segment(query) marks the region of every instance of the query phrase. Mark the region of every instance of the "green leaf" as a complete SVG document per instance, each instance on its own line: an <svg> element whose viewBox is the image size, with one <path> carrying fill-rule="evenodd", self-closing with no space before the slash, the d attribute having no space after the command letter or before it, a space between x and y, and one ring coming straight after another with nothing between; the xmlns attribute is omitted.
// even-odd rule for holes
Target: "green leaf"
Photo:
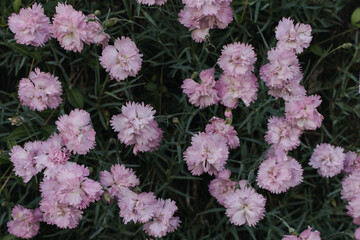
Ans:
<svg viewBox="0 0 360 240"><path fill-rule="evenodd" d="M41 58L41 53L37 51L31 52L29 48L30 47L13 42L7 42L6 45L14 51L22 55L30 57L35 59L36 60L40 60Z"/></svg>
<svg viewBox="0 0 360 240"><path fill-rule="evenodd" d="M0 154L0 165L6 164L10 164L11 162L10 163L10 158L9 154Z"/></svg>
<svg viewBox="0 0 360 240"><path fill-rule="evenodd" d="M43 136L47 138L50 137L50 136L54 131L56 128L56 126L54 125L50 125L48 124L41 128L41 132Z"/></svg>
<svg viewBox="0 0 360 240"><path fill-rule="evenodd" d="M21 0L15 0L14 2L13 9L15 13L18 13L21 5Z"/></svg>
<svg viewBox="0 0 360 240"><path fill-rule="evenodd" d="M360 28L360 7L358 8L356 8L352 14L351 17L351 21L352 25L356 26L356 27Z"/></svg>
<svg viewBox="0 0 360 240"><path fill-rule="evenodd" d="M311 45L310 48L309 48L312 53L318 56L322 56L323 52L323 50L319 45L315 44L313 45Z"/></svg>
<svg viewBox="0 0 360 240"><path fill-rule="evenodd" d="M15 140L27 137L29 134L27 130L25 129L24 125L22 125L18 127L11 132L8 136L3 138L2 140L6 142L8 141Z"/></svg>
<svg viewBox="0 0 360 240"><path fill-rule="evenodd" d="M75 88L71 88L66 90L66 95L69 102L73 107L82 109L84 104L83 96L79 90Z"/></svg>

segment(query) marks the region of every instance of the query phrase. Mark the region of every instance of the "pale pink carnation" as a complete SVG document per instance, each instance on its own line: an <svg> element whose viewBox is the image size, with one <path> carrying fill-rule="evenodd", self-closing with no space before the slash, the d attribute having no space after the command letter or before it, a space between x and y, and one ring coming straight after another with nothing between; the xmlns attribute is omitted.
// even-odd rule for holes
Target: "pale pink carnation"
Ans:
<svg viewBox="0 0 360 240"><path fill-rule="evenodd" d="M200 76L201 82L200 84L196 82L192 79L185 79L181 87L183 91L189 98L190 103L198 107L203 108L217 103L219 99L217 95L217 91L215 89L215 67L210 69L204 70L200 72Z"/></svg>
<svg viewBox="0 0 360 240"><path fill-rule="evenodd" d="M309 226L308 225L308 229L304 230L298 237L293 235L284 235L282 239L283 240L321 240L320 233L320 232L316 230L314 231L311 230L313 229Z"/></svg>
<svg viewBox="0 0 360 240"><path fill-rule="evenodd" d="M34 3L31 7L25 8L27 9L22 8L18 14L14 13L8 18L8 24L10 29L15 35L16 42L22 44L36 46L43 46L51 37L51 28L50 19L44 14L44 10L41 4Z"/></svg>
<svg viewBox="0 0 360 240"><path fill-rule="evenodd" d="M223 69L225 74L229 76L236 76L243 75L250 72L254 72L254 64L256 61L256 55L253 49L252 45L238 42L234 42L236 43L229 44L223 47L220 58L218 60L218 65Z"/></svg>
<svg viewBox="0 0 360 240"><path fill-rule="evenodd" d="M302 129L301 131L297 126L295 126L284 117L277 117L275 116L268 119L268 126L267 124L268 129L265 136L265 139L268 144L275 144L279 147L286 151L294 149L300 145L300 139L299 139L302 133Z"/></svg>
<svg viewBox="0 0 360 240"><path fill-rule="evenodd" d="M9 152L10 157L10 161L13 163L14 167L15 175L16 175L22 178L25 183L29 182L31 178L41 170L37 169L36 167L36 163L35 159L41 149L41 142L39 141L35 141L33 142L29 142L25 143L24 148L21 147L17 145L12 147L10 153Z"/></svg>
<svg viewBox="0 0 360 240"><path fill-rule="evenodd" d="M269 89L268 94L278 99L279 97L284 99L286 101L290 101L293 99L306 97L306 91L304 87L297 82L289 82L284 85L280 87L269 87Z"/></svg>
<svg viewBox="0 0 360 240"><path fill-rule="evenodd" d="M155 237L164 237L167 233L174 232L179 226L181 222L179 218L173 216L177 209L175 202L169 199L165 200L159 198L156 207L155 205L154 217L143 225L143 230L149 235Z"/></svg>
<svg viewBox="0 0 360 240"><path fill-rule="evenodd" d="M97 45L102 45L102 47L106 47L107 46L110 39L110 35L106 33L105 32L103 27L96 16L92 14L91 14L87 16L88 21L86 26L87 32L87 37L85 41L88 44L93 43Z"/></svg>
<svg viewBox="0 0 360 240"><path fill-rule="evenodd" d="M56 8L56 13L53 17L53 21L52 32L53 37L57 39L62 47L66 50L77 52L81 52L83 48L85 40L87 40L88 32L86 20L86 16L80 11L76 11L71 5L60 3L59 2Z"/></svg>
<svg viewBox="0 0 360 240"><path fill-rule="evenodd" d="M238 104L238 100L241 99L247 107L253 102L257 99L257 93L259 85L258 84L257 79L254 74L249 73L244 75L234 77L223 74L220 77L219 81L217 81L215 87L217 91L223 105L230 108L236 108Z"/></svg>
<svg viewBox="0 0 360 240"><path fill-rule="evenodd" d="M84 110L75 109L71 111L69 115L61 115L56 122L57 128L64 141L67 148L75 154L85 154L95 147L95 132L91 125L90 114Z"/></svg>
<svg viewBox="0 0 360 240"><path fill-rule="evenodd" d="M62 87L60 81L58 81L58 77L53 76L49 73L41 72L39 68L36 68L35 71L30 73L29 78L22 78L19 84L18 96L22 104L29 107L30 109L35 110L41 111L47 108L53 109L57 108L62 101L61 97L62 93Z"/></svg>
<svg viewBox="0 0 360 240"><path fill-rule="evenodd" d="M154 119L154 115L156 111L149 105L144 105L144 103L127 102L126 105L122 105L122 113L112 117L110 123L114 131L118 132L118 139L127 146L134 145L133 152L135 155L139 152L143 152L152 151L156 150L160 144L162 137L163 131L158 127L158 123Z"/></svg>
<svg viewBox="0 0 360 240"><path fill-rule="evenodd" d="M347 152L345 157L344 164L344 172L347 174L349 174L353 172L359 172L360 170L360 157L357 153L350 151L348 152Z"/></svg>
<svg viewBox="0 0 360 240"><path fill-rule="evenodd" d="M123 189L131 188L139 185L141 183L135 174L135 172L131 169L127 168L126 169L124 165L116 164L112 166L111 167L111 173L107 171L101 171L100 174L100 182L102 186L109 188L108 190L111 197L119 196Z"/></svg>
<svg viewBox="0 0 360 240"><path fill-rule="evenodd" d="M273 193L278 194L287 191L291 187L296 186L302 182L303 178L303 170L300 164L294 159L290 157L286 156L285 161L282 156L276 156L268 158L260 165L257 176L256 180L259 187L267 190Z"/></svg>
<svg viewBox="0 0 360 240"><path fill-rule="evenodd" d="M149 6L151 6L155 4L158 5L164 5L162 4L166 3L167 0L138 0L136 1L140 4L145 4Z"/></svg>
<svg viewBox="0 0 360 240"><path fill-rule="evenodd" d="M39 209L39 208L33 210L24 208L24 207L20 205L16 205L12 210L12 216L13 220L9 221L7 224L8 229L9 233L17 237L28 239L33 238L38 233L40 226L40 221L42 221L42 215Z"/></svg>
<svg viewBox="0 0 360 240"><path fill-rule="evenodd" d="M356 197L350 201L346 207L347 211L348 210L347 214L353 218L355 219L359 219L360 217L360 197L358 196Z"/></svg>
<svg viewBox="0 0 360 240"><path fill-rule="evenodd" d="M120 81L125 79L130 76L135 77L141 69L142 63L142 57L143 55L139 53L139 50L135 44L130 38L126 37L116 38L114 45L109 45L104 48L101 55L99 59L101 64L110 74L111 78L119 82Z"/></svg>
<svg viewBox="0 0 360 240"><path fill-rule="evenodd" d="M360 240L360 227L358 227L355 231L354 235L356 240Z"/></svg>
<svg viewBox="0 0 360 240"><path fill-rule="evenodd" d="M200 175L205 172L211 175L213 175L220 171L224 170L224 167L228 158L229 151L227 146L227 142L226 138L216 134L198 133L193 136L191 140L191 146L187 148L183 155L188 167L189 171L194 175Z"/></svg>
<svg viewBox="0 0 360 240"><path fill-rule="evenodd" d="M236 182L231 180L230 179L231 171L227 169L224 170L216 174L216 178L211 181L209 185L209 191L212 196L215 197L219 204L224 205L226 197L230 194L232 194L235 190Z"/></svg>
<svg viewBox="0 0 360 240"><path fill-rule="evenodd" d="M345 155L343 147L336 147L326 143L322 143L317 145L310 159L309 165L318 170L319 174L324 177L332 177L338 174L343 170L344 166Z"/></svg>
<svg viewBox="0 0 360 240"><path fill-rule="evenodd" d="M294 26L294 21L289 18L284 17L279 23L276 29L276 38L279 42L277 44L278 47L283 47L295 50L297 54L298 53L302 53L303 49L309 47L310 43L312 39L311 32L312 31L311 26L306 24L298 23Z"/></svg>
<svg viewBox="0 0 360 240"><path fill-rule="evenodd" d="M226 197L224 205L226 209L226 215L230 218L230 222L237 226L246 225L252 227L256 225L258 221L262 219L265 215L265 207L266 199L260 194L256 193L252 187L243 186L239 189L237 189Z"/></svg>
<svg viewBox="0 0 360 240"><path fill-rule="evenodd" d="M122 217L125 224L131 221L135 223L139 222L144 223L150 220L154 215L155 210L156 212L157 201L153 192L146 193L144 192L138 194L132 191L128 190L129 191L121 191L118 201L118 205L120 209L120 217Z"/></svg>
<svg viewBox="0 0 360 240"><path fill-rule="evenodd" d="M207 28L205 29L196 29L191 32L191 36L194 41L198 43L200 43L206 41L209 36L209 29Z"/></svg>
<svg viewBox="0 0 360 240"><path fill-rule="evenodd" d="M227 143L230 149L234 149L240 146L239 137L238 139L237 133L233 126L230 126L232 125L226 123L224 119L221 119L216 117L212 117L210 120L210 124L208 124L207 123L205 132L209 134L218 134L226 138L227 139Z"/></svg>
<svg viewBox="0 0 360 240"><path fill-rule="evenodd" d="M360 196L360 172L353 172L342 180L342 185L341 198L348 201L351 201Z"/></svg>
<svg viewBox="0 0 360 240"><path fill-rule="evenodd" d="M266 84L270 88L282 88L290 82L295 83L299 83L302 79L302 74L298 58L292 50L284 48L272 48L268 53L268 58L270 62L268 64L264 65L260 68L260 77Z"/></svg>
<svg viewBox="0 0 360 240"><path fill-rule="evenodd" d="M285 104L285 115L287 119L297 125L300 129L305 130L315 130L320 127L323 119L323 116L317 111L317 107L322 103L320 96L316 95L312 95L305 97L295 98Z"/></svg>

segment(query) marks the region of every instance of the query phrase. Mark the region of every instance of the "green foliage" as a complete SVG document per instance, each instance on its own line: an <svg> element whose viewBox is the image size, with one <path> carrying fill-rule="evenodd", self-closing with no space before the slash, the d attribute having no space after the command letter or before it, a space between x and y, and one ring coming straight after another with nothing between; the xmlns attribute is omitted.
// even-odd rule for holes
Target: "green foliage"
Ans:
<svg viewBox="0 0 360 240"><path fill-rule="evenodd" d="M137 4L135 0L68 1L75 9L90 13L100 9L100 20L104 22L112 41L119 36L128 36L133 39L143 56L143 67L138 77L119 82L111 80L99 63L100 47L86 46L80 54L63 50L55 39L50 40L42 49L17 44L6 24L8 16L19 7L28 7L33 1L19 1L1 0L0 8L0 186L4 186L0 194L0 239L14 239L7 234L6 222L10 220L11 208L18 203L30 208L36 208L40 200L39 185L41 173L25 185L20 178L11 173L12 167L8 154L13 145L23 145L26 141L45 140L56 130L55 122L60 115L68 113L76 107L84 109L90 113L96 134L96 148L85 156L72 156L70 160L91 167L91 179L99 180L99 171L108 170L114 163L122 163L134 169L141 180L141 191L153 191L158 197L175 199L179 209L176 215L181 218L182 225L175 233L167 235L166 239L279 239L289 231L285 223L300 233L309 225L320 231L323 239L352 239L355 228L346 212L345 203L340 197L342 175L329 179L322 178L308 164L308 159L317 143L326 142L355 151L360 147L359 130L360 109L358 87L360 64L360 49L358 31L352 24L357 24L357 12L350 16L357 5L356 1L324 0L233 0L234 20L226 30L211 30L211 43L198 44L193 41L188 30L178 22L177 15L182 7L181 0L170 0L160 8ZM224 210L208 192L208 185L212 178L205 174L195 178L190 174L181 155L189 145L192 134L204 130L205 125L212 116L224 117L224 106L214 106L201 110L190 105L180 89L183 80L196 72L215 66L223 45L236 41L251 43L254 47L257 55L256 72L266 61L266 52L276 44L274 29L281 17L289 17L312 26L314 36L311 47L300 55L304 78L302 83L310 94L320 94L323 101L318 111L326 117L320 130L304 132L301 146L290 153L304 166L304 183L283 194L277 195L258 189L267 199L266 216L256 227L236 227L230 224ZM242 104L233 112L233 123L240 137L241 147L231 151L227 166L232 172L232 178L248 179L254 187L257 169L268 146L264 141L267 119L273 115L283 115L284 103L269 96L263 82L259 81L260 87L257 101L249 107ZM140 225L122 223L116 203L108 205L99 200L84 211L84 216L77 229L63 230L42 223L38 239L146 239ZM108 126L111 116L120 113L121 107L128 99L151 104L157 111L156 119L165 133L159 150L151 153L143 153L133 156L131 147L126 147L116 140L116 133ZM58 76L63 85L63 102L57 110L33 111L20 105L17 95L17 86L22 77L26 77L31 67L37 67ZM48 16L53 15L58 1L37 1L42 3ZM12 126L8 118L21 118L21 124ZM342 46L348 42L353 44L350 48Z"/></svg>

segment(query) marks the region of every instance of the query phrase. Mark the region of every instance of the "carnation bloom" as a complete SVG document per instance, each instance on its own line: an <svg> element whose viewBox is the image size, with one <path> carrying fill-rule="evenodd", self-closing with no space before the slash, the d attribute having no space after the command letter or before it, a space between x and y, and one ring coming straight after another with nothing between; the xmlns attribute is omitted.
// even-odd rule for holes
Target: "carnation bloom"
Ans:
<svg viewBox="0 0 360 240"><path fill-rule="evenodd" d="M136 1L140 4L145 4L149 6L151 6L155 4L158 5L162 5L168 0L138 0Z"/></svg>
<svg viewBox="0 0 360 240"><path fill-rule="evenodd" d="M33 142L29 142L25 143L24 148L21 147L17 145L12 147L10 153L9 152L10 157L10 161L13 163L14 167L15 175L22 177L22 178L25 183L29 182L32 177L33 176L39 172L40 170L36 168L36 166L35 157L38 155L41 148L41 142L39 141L35 141Z"/></svg>
<svg viewBox="0 0 360 240"><path fill-rule="evenodd" d="M214 77L215 69L213 68L205 70L200 72L200 76L201 82L200 84L196 82L192 79L185 79L181 87L183 91L189 98L190 103L198 107L203 108L218 103L219 98L215 89L215 75Z"/></svg>
<svg viewBox="0 0 360 240"><path fill-rule="evenodd" d="M323 116L318 112L316 108L321 104L320 96L316 95L312 95L305 97L295 98L285 104L285 115L288 120L294 122L300 129L305 130L315 130L320 127L323 119Z"/></svg>
<svg viewBox="0 0 360 240"><path fill-rule="evenodd" d="M304 230L298 237L293 235L284 235L282 239L283 240L321 240L320 233L320 232L316 230L314 231L311 230L313 229L309 226L308 225L308 229Z"/></svg>
<svg viewBox="0 0 360 240"><path fill-rule="evenodd" d="M264 217L266 199L260 194L256 193L252 187L242 186L241 185L241 189L237 189L226 197L224 205L226 209L226 215L230 218L230 222L237 226L240 226L245 224L251 227L256 225L258 221Z"/></svg>
<svg viewBox="0 0 360 240"><path fill-rule="evenodd" d="M269 157L260 165L256 179L258 186L271 192L277 194L287 191L290 187L296 186L302 182L303 178L303 170L300 164L294 159L285 155L285 152L283 156L276 155Z"/></svg>
<svg viewBox="0 0 360 240"><path fill-rule="evenodd" d="M356 240L360 240L360 227L358 227L355 231L354 235Z"/></svg>
<svg viewBox="0 0 360 240"><path fill-rule="evenodd" d="M300 141L299 137L301 136L302 132L297 126L295 126L284 117L271 117L268 121L268 129L265 136L265 139L268 144L275 144L279 147L286 151L291 150L299 146L301 142Z"/></svg>
<svg viewBox="0 0 360 240"><path fill-rule="evenodd" d="M360 172L353 172L342 180L342 185L341 198L348 201L351 201L355 199L359 196L360 196Z"/></svg>
<svg viewBox="0 0 360 240"><path fill-rule="evenodd" d="M196 29L191 32L191 36L194 41L198 43L200 43L206 41L209 36L209 29L207 28L205 29Z"/></svg>
<svg viewBox="0 0 360 240"><path fill-rule="evenodd" d="M135 172L131 169L127 168L126 169L124 165L116 164L112 166L111 167L111 173L107 171L101 171L100 174L100 182L102 186L110 188L109 189L109 193L111 197L119 196L119 195L122 191L122 190L137 186L141 183L140 182L138 178L136 177Z"/></svg>
<svg viewBox="0 0 360 240"><path fill-rule="evenodd" d="M206 133L211 134L218 134L226 138L227 139L227 143L230 149L234 149L240 146L239 138L237 137L237 133L233 126L230 126L232 125L226 123L224 119L221 119L216 117L212 117L210 120L210 124L206 124Z"/></svg>
<svg viewBox="0 0 360 240"><path fill-rule="evenodd" d="M306 91L304 87L302 86L297 82L289 82L284 85L280 87L269 87L269 89L268 94L276 98L277 99L280 97L284 99L286 101L290 101L293 99L306 97Z"/></svg>
<svg viewBox="0 0 360 240"><path fill-rule="evenodd" d="M224 170L216 174L216 178L211 181L209 185L209 191L212 196L215 197L219 204L224 205L226 197L233 193L235 190L236 182L229 179L231 174L231 171L227 169Z"/></svg>
<svg viewBox="0 0 360 240"><path fill-rule="evenodd" d="M254 64L256 60L256 55L254 51L252 45L248 44L237 42L224 46L221 52L222 53L218 61L219 66L223 69L225 74L229 76L234 76L243 75L250 72L254 71Z"/></svg>
<svg viewBox="0 0 360 240"><path fill-rule="evenodd" d="M140 193L138 194L130 190L126 191L122 191L119 197L118 201L118 205L120 209L120 217L122 217L125 224L131 221L135 223L139 222L144 223L150 220L154 215L156 209L157 201L153 192L147 193Z"/></svg>
<svg viewBox="0 0 360 240"><path fill-rule="evenodd" d="M344 166L345 155L343 147L336 147L326 143L322 143L317 145L310 159L309 165L318 170L319 174L324 177L332 177L338 174L343 170Z"/></svg>
<svg viewBox="0 0 360 240"><path fill-rule="evenodd" d="M146 222L143 226L143 230L149 235L155 237L159 237L159 238L164 236L168 233L175 231L179 226L181 222L178 217L173 216L177 209L175 202L169 199L165 200L161 199L158 199L158 203L155 207L154 216L150 221Z"/></svg>
<svg viewBox="0 0 360 240"><path fill-rule="evenodd" d="M99 59L101 64L110 74L111 78L119 82L120 81L125 79L129 76L135 77L141 69L142 63L142 57L143 55L139 53L139 50L135 44L130 38L126 37L116 38L114 45L109 45L104 48L101 55Z"/></svg>
<svg viewBox="0 0 360 240"><path fill-rule="evenodd" d="M54 109L58 107L61 102L62 89L60 81L58 81L58 77L53 76L49 73L41 72L39 68L36 68L35 71L30 73L29 78L22 78L19 84L18 96L22 104L29 107L30 109L35 110L41 111L47 108Z"/></svg>
<svg viewBox="0 0 360 240"><path fill-rule="evenodd" d="M205 172L209 173L211 175L215 174L219 171L223 170L225 165L228 158L229 151L227 145L227 139L217 134L199 133L193 136L191 140L191 146L187 148L183 155L189 169L193 175L200 175Z"/></svg>
<svg viewBox="0 0 360 240"><path fill-rule="evenodd" d="M221 74L219 81L216 82L216 89L223 105L230 108L236 108L238 104L238 100L241 99L247 107L253 102L257 99L257 93L259 85L258 84L257 79L254 74L249 73L244 75L239 75L235 77L229 76L225 74Z"/></svg>
<svg viewBox="0 0 360 240"><path fill-rule="evenodd" d="M85 154L89 152L89 150L95 148L95 132L91 125L90 114L84 110L75 109L71 111L69 115L62 115L56 122L57 128L64 141L67 148L75 154Z"/></svg>
<svg viewBox="0 0 360 240"><path fill-rule="evenodd" d="M56 8L56 13L53 17L53 22L52 31L53 37L57 39L62 47L66 50L77 52L81 52L83 48L83 42L87 41L88 32L86 20L86 16L81 12L74 9L71 5L60 3L59 2Z"/></svg>
<svg viewBox="0 0 360 240"><path fill-rule="evenodd" d="M296 53L302 53L303 49L309 47L310 43L312 39L311 32L312 31L311 26L306 24L298 23L294 26L293 20L284 17L279 23L276 29L276 39L279 41L276 46L292 49L296 51Z"/></svg>
<svg viewBox="0 0 360 240"><path fill-rule="evenodd" d="M8 18L8 24L11 31L15 34L15 38L17 43L35 46L43 46L51 37L51 28L50 19L44 14L44 10L41 4L34 3L31 7L25 8L27 9L22 8L18 14L14 13Z"/></svg>
<svg viewBox="0 0 360 240"><path fill-rule="evenodd" d="M349 174L356 171L360 171L360 157L357 153L350 151L346 153L344 163L344 172L347 174Z"/></svg>
<svg viewBox="0 0 360 240"><path fill-rule="evenodd" d="M279 47L271 49L268 53L268 58L270 62L260 68L260 77L266 84L270 88L282 88L290 82L295 83L299 83L302 78L302 73L300 68L299 61L295 54L292 50L285 48Z"/></svg>
<svg viewBox="0 0 360 240"><path fill-rule="evenodd" d="M99 45L99 44L105 47L107 46L110 38L110 35L106 33L105 32L102 25L100 24L99 20L95 15L91 14L87 16L88 20L86 27L87 31L87 37L85 41L89 44L92 43Z"/></svg>
<svg viewBox="0 0 360 240"><path fill-rule="evenodd" d="M32 238L33 237L38 233L40 226L40 221L42 221L42 215L39 209L39 208L33 210L24 208L24 207L20 205L16 205L12 210L12 216L13 220L9 221L7 224L8 229L9 233L17 237L28 239Z"/></svg>
<svg viewBox="0 0 360 240"><path fill-rule="evenodd" d="M118 134L117 136L120 141L128 146L130 145L134 145L133 152L135 155L139 152L153 151L157 149L160 144L162 137L163 131L159 128L157 123L154 119L154 115L156 111L149 105L144 105L144 103L127 102L125 106L122 106L122 114L114 115L111 120L110 123L112 127Z"/></svg>

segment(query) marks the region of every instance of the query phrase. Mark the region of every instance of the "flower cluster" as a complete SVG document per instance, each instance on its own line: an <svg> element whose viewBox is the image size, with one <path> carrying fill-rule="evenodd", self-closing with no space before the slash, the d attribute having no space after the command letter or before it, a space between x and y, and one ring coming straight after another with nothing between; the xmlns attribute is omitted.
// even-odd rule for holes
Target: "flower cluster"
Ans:
<svg viewBox="0 0 360 240"><path fill-rule="evenodd" d="M120 211L120 217L122 217L125 224L129 222L140 223L144 224L143 227L144 231L149 235L155 237L162 237L178 228L178 227L181 222L178 217L173 216L177 209L175 202L169 199L165 200L156 198L153 192L146 192L138 193L132 189L140 183L134 172L130 169L128 169L123 165L116 164L111 167L111 173L107 171L102 171L100 174L100 183L105 187L112 198L117 198Z"/></svg>
<svg viewBox="0 0 360 240"><path fill-rule="evenodd" d="M29 78L22 78L19 84L18 94L19 98L23 105L27 106L31 109L41 111L47 108L53 109L57 108L62 101L61 97L62 93L62 89L60 81L58 81L58 77L53 76L49 73L41 72L39 68L36 68L35 71L30 73Z"/></svg>
<svg viewBox="0 0 360 240"><path fill-rule="evenodd" d="M111 120L110 123L113 128L118 134L118 139L127 146L134 145L133 152L135 155L139 152L153 151L157 149L159 145L162 138L163 131L159 128L157 123L154 119L154 115L156 111L149 105L146 105L133 102L128 102L122 106L122 114L114 115Z"/></svg>
<svg viewBox="0 0 360 240"><path fill-rule="evenodd" d="M42 215L39 209L39 208L33 210L24 208L24 207L20 205L16 205L12 210L12 216L13 220L9 221L7 224L8 229L9 233L14 235L14 236L26 239L29 239L33 237L38 233L40 226L40 221L42 221Z"/></svg>
<svg viewBox="0 0 360 240"><path fill-rule="evenodd" d="M135 77L141 69L142 61L142 57L143 55L139 53L139 50L131 39L127 37L116 38L114 45L109 45L104 48L101 55L99 59L101 64L110 74L111 78L119 82L120 81L125 79L129 76Z"/></svg>
<svg viewBox="0 0 360 240"><path fill-rule="evenodd" d="M283 240L321 240L320 233L320 232L316 230L314 231L311 230L313 229L309 226L308 225L308 229L304 230L299 236L291 235L284 235L282 239Z"/></svg>
<svg viewBox="0 0 360 240"><path fill-rule="evenodd" d="M181 10L179 14L179 21L192 32L191 34L194 41L199 42L207 41L205 40L209 35L209 30L218 28L222 29L226 28L233 18L233 11L230 5L232 0L210 0L212 1L204 0L199 1L197 0L183 0L183 4L186 6Z"/></svg>

